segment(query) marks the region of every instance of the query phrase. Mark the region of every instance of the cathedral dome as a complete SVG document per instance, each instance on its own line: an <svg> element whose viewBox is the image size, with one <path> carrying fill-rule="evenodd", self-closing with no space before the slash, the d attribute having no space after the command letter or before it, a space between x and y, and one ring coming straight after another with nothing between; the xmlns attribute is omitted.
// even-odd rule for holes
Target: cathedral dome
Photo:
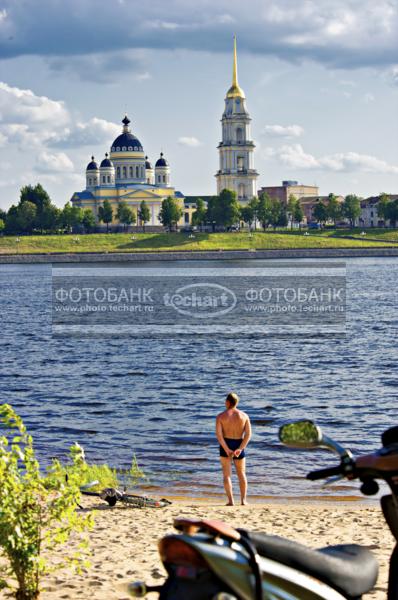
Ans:
<svg viewBox="0 0 398 600"><path fill-rule="evenodd" d="M163 153L161 151L160 156L160 157L157 161L155 165L155 167L167 167L168 165L168 163L164 157Z"/></svg>
<svg viewBox="0 0 398 600"><path fill-rule="evenodd" d="M95 162L94 157L94 156L91 157L91 161L87 166L86 171L93 170L98 170L98 164Z"/></svg>
<svg viewBox="0 0 398 600"><path fill-rule="evenodd" d="M108 157L108 156L107 152L105 155L105 159L103 159L100 166L102 167L100 168L106 168L113 167L113 163L111 161Z"/></svg>
<svg viewBox="0 0 398 600"><path fill-rule="evenodd" d="M152 169L152 166L148 159L148 156L145 156L145 169Z"/></svg>
<svg viewBox="0 0 398 600"><path fill-rule="evenodd" d="M122 121L123 125L124 125L122 134L119 135L114 141L111 147L112 152L130 152L137 151L142 152L143 148L141 143L136 136L131 133L129 127L130 121L126 115Z"/></svg>

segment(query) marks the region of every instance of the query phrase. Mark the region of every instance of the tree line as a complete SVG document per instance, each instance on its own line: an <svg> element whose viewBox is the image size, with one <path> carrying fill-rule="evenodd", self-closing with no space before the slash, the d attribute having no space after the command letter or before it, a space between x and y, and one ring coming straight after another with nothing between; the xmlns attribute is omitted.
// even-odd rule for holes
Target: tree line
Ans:
<svg viewBox="0 0 398 600"><path fill-rule="evenodd" d="M207 208L203 199L198 198L196 202L196 210L192 216L192 224L196 226L210 226L214 229L219 228L229 228L241 222L246 223L250 229L258 223L262 226L264 230L270 226L277 227L286 227L289 221L299 223L303 222L304 214L298 199L291 195L287 205L275 198L271 198L267 192L261 193L258 198L253 198L244 206L240 205L235 191L224 189L220 194L209 199Z"/></svg>
<svg viewBox="0 0 398 600"><path fill-rule="evenodd" d="M74 231L82 231L89 233L95 230L97 225L94 213L90 208L83 209L69 202L61 209L54 205L46 191L39 182L36 186L27 185L21 189L19 203L10 207L8 211L0 210L0 231L10 235L40 233L56 233L61 231L67 233ZM98 213L99 221L105 223L108 229L115 216L125 228L136 223L138 217L145 231L145 225L151 218L150 210L145 200L142 201L137 213L123 201L119 202L115 215L110 202L106 199L99 208ZM166 206L165 211L168 215L169 211Z"/></svg>

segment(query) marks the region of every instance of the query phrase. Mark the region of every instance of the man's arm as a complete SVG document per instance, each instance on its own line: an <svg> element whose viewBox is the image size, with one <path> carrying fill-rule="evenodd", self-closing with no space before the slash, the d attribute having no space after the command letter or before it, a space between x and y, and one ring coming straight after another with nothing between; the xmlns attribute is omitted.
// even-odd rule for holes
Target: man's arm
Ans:
<svg viewBox="0 0 398 600"><path fill-rule="evenodd" d="M251 425L249 417L248 416L244 427L244 436L239 448L240 450L244 450L248 444L251 438L252 433L251 429Z"/></svg>
<svg viewBox="0 0 398 600"><path fill-rule="evenodd" d="M217 440L228 456L232 455L233 453L228 447L225 442L222 429L222 425L220 415L216 417L216 432Z"/></svg>

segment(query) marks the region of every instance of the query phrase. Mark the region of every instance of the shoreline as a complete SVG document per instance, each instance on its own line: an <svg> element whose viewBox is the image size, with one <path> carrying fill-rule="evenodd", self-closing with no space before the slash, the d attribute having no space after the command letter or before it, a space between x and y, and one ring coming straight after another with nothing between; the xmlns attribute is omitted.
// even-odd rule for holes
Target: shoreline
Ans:
<svg viewBox="0 0 398 600"><path fill-rule="evenodd" d="M175 261L180 260L187 261L198 260L274 259L337 258L398 257L398 246L392 247L346 248L313 248L250 250L217 250L203 251L199 250L185 251L169 251L117 252L85 252L63 253L5 254L0 254L0 264L39 264L100 262L104 263L119 262Z"/></svg>

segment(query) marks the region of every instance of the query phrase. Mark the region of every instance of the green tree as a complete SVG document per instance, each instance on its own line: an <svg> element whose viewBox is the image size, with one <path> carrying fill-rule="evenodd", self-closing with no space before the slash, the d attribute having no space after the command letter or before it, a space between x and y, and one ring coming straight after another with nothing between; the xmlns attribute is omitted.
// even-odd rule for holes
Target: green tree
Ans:
<svg viewBox="0 0 398 600"><path fill-rule="evenodd" d="M202 227L205 223L207 218L207 209L204 200L201 198L197 198L196 203L196 210L192 215L192 223L194 226L198 226Z"/></svg>
<svg viewBox="0 0 398 600"><path fill-rule="evenodd" d="M207 206L206 217L206 221L210 223L214 232L216 225L220 225L222 222L222 218L219 203L219 196L212 196L208 201Z"/></svg>
<svg viewBox="0 0 398 600"><path fill-rule="evenodd" d="M94 214L92 210L88 208L87 208L83 210L83 214L82 223L86 232L88 233L93 231L94 230L96 226L96 222Z"/></svg>
<svg viewBox="0 0 398 600"><path fill-rule="evenodd" d="M240 216L242 221L248 225L250 230L251 230L251 226L253 222L254 218L254 211L252 207L248 205L240 207Z"/></svg>
<svg viewBox="0 0 398 600"><path fill-rule="evenodd" d="M237 195L235 191L225 189L219 194L218 205L218 217L221 225L223 225L226 227L230 227L238 223L239 223L240 213L240 206L237 199Z"/></svg>
<svg viewBox="0 0 398 600"><path fill-rule="evenodd" d="M5 222L1 217L0 219L0 234L2 234L5 228Z"/></svg>
<svg viewBox="0 0 398 600"><path fill-rule="evenodd" d="M56 231L61 223L61 211L58 207L53 204L49 204L44 206L40 214L37 218L37 224L42 231Z"/></svg>
<svg viewBox="0 0 398 600"><path fill-rule="evenodd" d="M288 223L288 217L286 207L278 201L279 205L278 217L277 219L276 226L283 227L287 227Z"/></svg>
<svg viewBox="0 0 398 600"><path fill-rule="evenodd" d="M23 201L17 208L17 220L18 228L19 232L24 233L31 233L36 223L37 209L36 205L29 201Z"/></svg>
<svg viewBox="0 0 398 600"><path fill-rule="evenodd" d="M328 216L327 206L321 201L318 201L315 205L312 211L312 215L314 218L318 223L323 224L327 222Z"/></svg>
<svg viewBox="0 0 398 600"><path fill-rule="evenodd" d="M256 232L257 224L257 215L259 202L257 197L253 197L249 202L247 206L253 211L253 215L254 229Z"/></svg>
<svg viewBox="0 0 398 600"><path fill-rule="evenodd" d="M111 204L108 200L104 200L102 206L99 206L98 213L98 217L100 222L106 223L107 227L107 233L109 230L109 223L111 223L113 219L113 212Z"/></svg>
<svg viewBox="0 0 398 600"><path fill-rule="evenodd" d="M291 229L293 229L293 224L295 220L294 215L298 200L296 196L294 194L290 194L288 200L287 208L287 212L291 225Z"/></svg>
<svg viewBox="0 0 398 600"><path fill-rule="evenodd" d="M336 222L342 215L342 210L340 202L338 200L337 196L332 193L330 193L328 197L327 212L328 218L332 220L336 227Z"/></svg>
<svg viewBox="0 0 398 600"><path fill-rule="evenodd" d="M351 228L354 227L355 221L360 215L361 213L360 203L360 199L355 195L350 194L345 197L342 207L342 211L344 216L349 219Z"/></svg>
<svg viewBox="0 0 398 600"><path fill-rule="evenodd" d="M141 222L143 229L144 234L145 232L145 227L146 223L150 221L151 217L151 213L149 208L145 200L142 200L138 212L138 216Z"/></svg>
<svg viewBox="0 0 398 600"><path fill-rule="evenodd" d="M398 202L396 199L395 201L391 201L387 204L385 213L386 217L390 222L391 227L395 228L396 227L396 223L398 219Z"/></svg>
<svg viewBox="0 0 398 600"><path fill-rule="evenodd" d="M386 225L385 221L389 218L387 217L388 207L390 200L389 196L385 193L381 193L379 196L379 201L377 207L377 211L378 217L384 221L384 226L387 226Z"/></svg>
<svg viewBox="0 0 398 600"><path fill-rule="evenodd" d="M3 403L0 407L0 481L0 547L3 560L0 569L0 588L10 588L12 579L16 580L18 587L14 592L14 597L18 600L34 600L40 597L41 577L50 570L44 555L55 551L61 546L63 560L56 563L56 569L70 564L81 565L82 551L73 554L68 550L68 542L73 533L81 533L92 524L92 516L78 515L76 510L80 499L79 480L84 464L84 456L81 448L76 445L71 448L73 465L68 468L68 483L65 482L65 470L58 461L54 461L50 472L42 471L35 455L32 437L28 434L22 421L9 405Z"/></svg>
<svg viewBox="0 0 398 600"><path fill-rule="evenodd" d="M259 196L258 206L257 211L257 217L262 226L264 231L268 227L271 222L272 218L272 202L270 197L267 192L262 192Z"/></svg>
<svg viewBox="0 0 398 600"><path fill-rule="evenodd" d="M20 205L26 202L32 202L36 207L36 220L34 228L41 230L53 230L57 228L58 224L57 220L59 216L57 209L51 202L50 196L40 183L39 183L34 186L30 185L22 187L20 191Z"/></svg>
<svg viewBox="0 0 398 600"><path fill-rule="evenodd" d="M173 198L169 196L162 201L162 206L159 215L159 219L161 223L171 231L175 227L177 226L178 222L182 216L183 212L179 205Z"/></svg>
<svg viewBox="0 0 398 600"><path fill-rule="evenodd" d="M136 222L135 212L128 206L126 202L120 201L118 205L116 216L120 223L124 224L124 229L130 225Z"/></svg>
<svg viewBox="0 0 398 600"><path fill-rule="evenodd" d="M300 229L300 226L304 218L304 212L299 200L297 200L294 208L292 217L294 222L298 223Z"/></svg>

